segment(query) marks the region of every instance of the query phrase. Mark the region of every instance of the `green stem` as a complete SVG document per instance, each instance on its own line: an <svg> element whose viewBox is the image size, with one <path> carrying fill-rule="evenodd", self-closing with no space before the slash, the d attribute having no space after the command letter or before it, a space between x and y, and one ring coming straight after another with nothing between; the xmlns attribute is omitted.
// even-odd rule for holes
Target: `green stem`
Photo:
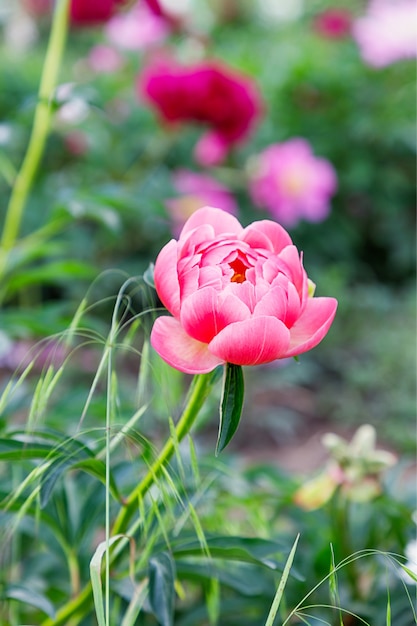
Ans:
<svg viewBox="0 0 417 626"><path fill-rule="evenodd" d="M139 501L145 495L174 453L176 444L170 436L158 457L151 466L148 472L143 479L132 492L128 498L124 507L120 512L114 523L112 531L113 535L119 534L125 532L132 516L137 509ZM187 405L176 427L176 438L179 443L190 430L209 392L213 378L213 373L198 375L194 378Z"/></svg>
<svg viewBox="0 0 417 626"><path fill-rule="evenodd" d="M180 442L189 432L197 417L210 391L212 385L216 378L216 371L208 374L202 374L195 376L190 390L186 406L175 428L176 437L170 437L143 479L134 489L127 499L125 505L116 519L112 529L112 536L126 533L130 520L137 509L139 501L148 491L174 454L176 447L176 442ZM81 591L78 596L72 599L60 609L54 619L48 618L40 626L67 626L70 618L76 616L80 619L87 614L92 602L92 589L90 581ZM113 565L119 553L110 553L109 565Z"/></svg>
<svg viewBox="0 0 417 626"><path fill-rule="evenodd" d="M32 131L26 153L14 183L7 210L0 243L0 278L4 274L7 264L8 254L13 247L18 236L26 202L33 180L41 160L49 130L52 110L53 98L65 43L68 23L68 12L69 0L58 0L55 10L38 95L38 101L35 112Z"/></svg>

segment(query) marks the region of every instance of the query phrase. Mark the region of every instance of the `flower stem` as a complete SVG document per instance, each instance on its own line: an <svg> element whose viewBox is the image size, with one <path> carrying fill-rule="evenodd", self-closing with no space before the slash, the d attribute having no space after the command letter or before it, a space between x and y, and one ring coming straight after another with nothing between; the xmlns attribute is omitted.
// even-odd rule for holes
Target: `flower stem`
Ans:
<svg viewBox="0 0 417 626"><path fill-rule="evenodd" d="M146 494L175 452L176 443L181 441L189 432L197 417L210 391L212 385L217 378L216 370L208 374L201 374L194 377L189 393L187 403L175 429L175 437L170 437L142 480L134 489L128 497L125 505L114 522L111 535L126 533L130 520L137 509L139 500ZM40 626L66 626L70 618L76 616L80 619L86 615L92 603L92 587L89 581L78 595L61 608L53 619L47 618ZM113 565L119 553L111 552L108 564Z"/></svg>
<svg viewBox="0 0 417 626"><path fill-rule="evenodd" d="M171 436L164 446L158 457L151 466L147 474L132 492L129 496L124 507L120 512L115 521L112 531L113 535L125 532L130 519L137 508L140 500L146 493L172 456L175 450L175 443ZM176 427L176 438L179 443L189 431L195 420L210 390L211 384L213 380L213 373L208 374L198 375L194 378L191 388L187 405Z"/></svg>
<svg viewBox="0 0 417 626"><path fill-rule="evenodd" d="M54 13L50 36L38 93L38 100L35 112L32 130L27 150L20 169L16 176L10 198L6 214L0 242L0 278L4 275L7 265L8 255L18 237L26 202L33 180L41 160L49 130L53 101L53 95L65 45L68 22L68 12L69 0L58 0Z"/></svg>

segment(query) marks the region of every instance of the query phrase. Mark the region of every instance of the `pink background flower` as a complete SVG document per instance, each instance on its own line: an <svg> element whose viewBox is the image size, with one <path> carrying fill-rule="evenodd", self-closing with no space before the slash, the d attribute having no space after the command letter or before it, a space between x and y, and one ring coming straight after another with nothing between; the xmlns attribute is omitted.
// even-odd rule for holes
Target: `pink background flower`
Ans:
<svg viewBox="0 0 417 626"><path fill-rule="evenodd" d="M171 60L152 64L145 69L138 80L138 94L156 109L163 120L170 124L185 122L192 122L208 126L211 130L203 136L196 151L196 157L203 165L212 165L221 161L232 145L246 138L261 114L261 101L260 96L253 82L250 78L232 70L218 62L209 61L193 66L181 66Z"/></svg>
<svg viewBox="0 0 417 626"><path fill-rule="evenodd" d="M337 179L334 169L330 163L324 159L315 157L308 142L300 138L295 138L283 143L271 145L249 162L249 192L255 204L260 207L268 209L277 220L286 226L294 226L302 219L314 222L321 221L327 217L330 211L329 201L337 187Z"/></svg>
<svg viewBox="0 0 417 626"><path fill-rule="evenodd" d="M90 51L87 60L89 66L95 73L112 73L120 69L123 65L123 59L118 51L107 45L100 44L93 47Z"/></svg>
<svg viewBox="0 0 417 626"><path fill-rule="evenodd" d="M173 228L174 234L178 234L187 219L198 209L205 206L214 206L233 214L237 214L237 205L235 200L229 189L210 176L184 169L181 169L174 172L172 179L174 187L181 196L177 198L172 198L165 201L173 222Z"/></svg>
<svg viewBox="0 0 417 626"><path fill-rule="evenodd" d="M352 17L349 11L342 9L331 8L317 15L314 20L314 28L317 33L326 38L333 39L340 39L349 35L351 30Z"/></svg>
<svg viewBox="0 0 417 626"><path fill-rule="evenodd" d="M181 371L192 374L209 372L219 365L229 362L239 365L256 365L300 354L316 346L326 334L333 320L337 306L335 298L312 298L312 286L302 265L301 258L288 233L276 223L268 220L259 221L243 228L235 217L216 208L206 207L198 210L188 219L177 241L173 239L160 251L155 264L155 284L158 295L172 316L161 316L155 321L151 335L151 345L167 363Z"/></svg>
<svg viewBox="0 0 417 626"><path fill-rule="evenodd" d="M141 1L128 11L122 12L115 15L110 19L105 28L106 35L110 42L120 48L130 50L140 50L148 48L163 41L169 33L169 28L165 20L155 15L144 2Z"/></svg>
<svg viewBox="0 0 417 626"><path fill-rule="evenodd" d="M401 0L397 2L390 2L390 0L375 0L369 5L367 14L354 22L353 29L353 35L360 49L361 54L366 63L375 67L384 67L402 59L413 58L417 57L417 7L414 0Z"/></svg>

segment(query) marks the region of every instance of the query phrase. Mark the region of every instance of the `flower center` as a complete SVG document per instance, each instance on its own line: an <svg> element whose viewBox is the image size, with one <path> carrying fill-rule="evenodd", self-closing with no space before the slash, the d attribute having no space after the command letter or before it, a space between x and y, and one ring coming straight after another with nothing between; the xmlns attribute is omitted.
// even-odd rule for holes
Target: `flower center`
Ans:
<svg viewBox="0 0 417 626"><path fill-rule="evenodd" d="M240 283L244 282L246 279L246 271L248 267L241 259L237 258L235 260L229 263L229 265L234 272L233 276L231 278L231 282L235 282Z"/></svg>

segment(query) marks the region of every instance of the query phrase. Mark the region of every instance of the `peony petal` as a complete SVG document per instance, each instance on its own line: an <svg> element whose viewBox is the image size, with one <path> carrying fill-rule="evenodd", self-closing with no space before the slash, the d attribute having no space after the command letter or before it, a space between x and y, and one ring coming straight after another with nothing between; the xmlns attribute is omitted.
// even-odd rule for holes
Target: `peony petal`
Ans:
<svg viewBox="0 0 417 626"><path fill-rule="evenodd" d="M228 324L246 319L250 316L250 312L247 306L235 296L231 294L219 294L213 287L206 287L195 292L182 301L181 314L181 324L188 335L201 342L208 343Z"/></svg>
<svg viewBox="0 0 417 626"><path fill-rule="evenodd" d="M249 319L231 324L223 329L209 344L210 351L222 360L238 365L255 365L269 362L286 356L290 339L290 333L284 324L276 318L263 316Z"/></svg>
<svg viewBox="0 0 417 626"><path fill-rule="evenodd" d="M303 292L303 287L306 280L306 274L302 264L301 257L295 245L285 247L279 255L279 259L286 269L286 274L294 285L301 296Z"/></svg>
<svg viewBox="0 0 417 626"><path fill-rule="evenodd" d="M186 334L178 321L174 318L166 316L157 318L152 329L150 341L153 347L163 360L173 367L185 373L193 374L206 373L211 371L219 365L224 364L224 360L209 352L207 344L197 341Z"/></svg>
<svg viewBox="0 0 417 626"><path fill-rule="evenodd" d="M286 356L294 356L305 352L313 348L320 343L327 333L330 327L335 315L337 307L337 300L333 298L323 297L317 298L309 298L303 312L290 331L291 337L290 345L288 350Z"/></svg>
<svg viewBox="0 0 417 626"><path fill-rule="evenodd" d="M161 250L155 262L154 279L156 290L159 297L164 305L175 317L179 317L180 307L180 290L177 269L177 241L171 240Z"/></svg>
<svg viewBox="0 0 417 626"><path fill-rule="evenodd" d="M213 227L215 235L224 234L231 234L238 235L243 229L238 220L233 216L220 209L206 206L199 209L192 214L185 224L180 235L180 240L189 232L198 227L209 224Z"/></svg>
<svg viewBox="0 0 417 626"><path fill-rule="evenodd" d="M287 312L286 316L284 320L287 327L290 328L292 327L300 316L301 312L301 305L300 296L292 282L288 282L287 289Z"/></svg>
<svg viewBox="0 0 417 626"><path fill-rule="evenodd" d="M287 246L292 245L292 241L290 236L284 228L277 223L270 220L261 220L253 223L246 228L245 229L242 239L247 242L253 247L262 247L272 251L278 254ZM259 245L266 240L269 245Z"/></svg>
<svg viewBox="0 0 417 626"><path fill-rule="evenodd" d="M259 300L254 309L254 316L268 316L275 317L280 320L285 322L287 310L287 300L285 292L281 287L276 287L271 289Z"/></svg>

